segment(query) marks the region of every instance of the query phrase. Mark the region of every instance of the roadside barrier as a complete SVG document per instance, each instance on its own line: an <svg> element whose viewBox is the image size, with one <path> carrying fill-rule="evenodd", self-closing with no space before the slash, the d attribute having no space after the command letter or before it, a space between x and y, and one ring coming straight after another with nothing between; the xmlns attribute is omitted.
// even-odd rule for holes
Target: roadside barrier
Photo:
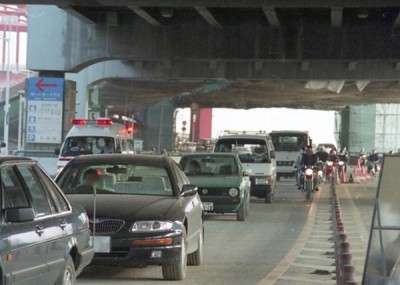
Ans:
<svg viewBox="0 0 400 285"><path fill-rule="evenodd" d="M358 284L354 279L354 275L355 269L352 263L352 256L350 251L351 245L347 240L347 236L342 218L342 216L338 197L337 196L335 179L332 179L330 186L331 198L332 228L334 236L335 260L336 285L348 285L352 284L354 285Z"/></svg>

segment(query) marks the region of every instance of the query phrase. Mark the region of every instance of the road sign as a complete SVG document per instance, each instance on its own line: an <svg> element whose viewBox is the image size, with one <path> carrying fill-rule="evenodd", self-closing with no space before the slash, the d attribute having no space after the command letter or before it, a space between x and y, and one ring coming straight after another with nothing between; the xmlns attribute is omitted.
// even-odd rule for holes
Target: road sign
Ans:
<svg viewBox="0 0 400 285"><path fill-rule="evenodd" d="M64 79L60 78L47 78L33 77L28 79L28 84L27 129L27 141L30 143L52 143L57 144L61 143L62 133L63 106L64 86Z"/></svg>
<svg viewBox="0 0 400 285"><path fill-rule="evenodd" d="M88 88L88 109L89 115L88 113L88 118L93 120L99 117L100 117L101 108L102 104L102 90L98 88Z"/></svg>
<svg viewBox="0 0 400 285"><path fill-rule="evenodd" d="M143 140L134 140L134 149L135 153L140 153L142 151L143 147Z"/></svg>

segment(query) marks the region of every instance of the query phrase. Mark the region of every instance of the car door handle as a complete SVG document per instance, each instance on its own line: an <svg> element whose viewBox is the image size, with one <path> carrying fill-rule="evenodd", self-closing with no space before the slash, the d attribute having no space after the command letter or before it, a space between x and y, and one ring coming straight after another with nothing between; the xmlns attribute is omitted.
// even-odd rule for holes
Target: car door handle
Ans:
<svg viewBox="0 0 400 285"><path fill-rule="evenodd" d="M64 221L60 220L59 225L59 226L63 231L64 229L67 225L68 224Z"/></svg>
<svg viewBox="0 0 400 285"><path fill-rule="evenodd" d="M36 232L40 237L44 232L44 228L41 226L37 225L36 228Z"/></svg>

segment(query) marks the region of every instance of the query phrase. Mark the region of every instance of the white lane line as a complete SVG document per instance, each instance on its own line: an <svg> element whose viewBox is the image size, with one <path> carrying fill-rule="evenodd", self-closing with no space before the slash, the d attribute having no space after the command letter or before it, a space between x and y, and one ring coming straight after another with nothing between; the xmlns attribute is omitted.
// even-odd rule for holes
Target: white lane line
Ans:
<svg viewBox="0 0 400 285"><path fill-rule="evenodd" d="M288 253L275 268L264 277L257 285L270 285L276 282L280 276L285 273L290 266L304 247L308 239L308 236L311 230L311 226L314 222L316 215L316 210L320 196L322 191L318 191L313 197L313 199L308 215L307 219L302 231L299 236L294 245Z"/></svg>
<svg viewBox="0 0 400 285"><path fill-rule="evenodd" d="M322 270L331 271L335 269L335 267L334 265L332 266L316 265L304 264L297 263L293 263L292 266L307 268L318 270Z"/></svg>
<svg viewBox="0 0 400 285"><path fill-rule="evenodd" d="M307 283L308 284L336 284L336 281L332 280L315 280L304 278L292 276L283 276L278 279L280 280L291 281Z"/></svg>
<svg viewBox="0 0 400 285"><path fill-rule="evenodd" d="M309 259L321 260L326 261L330 261L335 259L334 256L329 257L329 256L320 257L322 256L316 256L300 254L299 253L298 258Z"/></svg>
<svg viewBox="0 0 400 285"><path fill-rule="evenodd" d="M322 249L308 248L304 247L303 250L315 252L320 252L322 253L330 251L330 252L334 250L334 248Z"/></svg>

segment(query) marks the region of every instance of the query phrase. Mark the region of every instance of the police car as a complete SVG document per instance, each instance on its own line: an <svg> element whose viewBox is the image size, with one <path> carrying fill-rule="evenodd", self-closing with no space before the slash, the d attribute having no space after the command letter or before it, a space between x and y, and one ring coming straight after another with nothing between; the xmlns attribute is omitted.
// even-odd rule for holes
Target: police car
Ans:
<svg viewBox="0 0 400 285"><path fill-rule="evenodd" d="M67 135L61 149L56 149L55 152L59 156L57 164L58 173L71 160L76 156L80 155L89 154L116 153L134 153L133 136L133 126L119 123L114 123L110 118L101 118L96 120L76 119L72 120L72 124L73 126Z"/></svg>

